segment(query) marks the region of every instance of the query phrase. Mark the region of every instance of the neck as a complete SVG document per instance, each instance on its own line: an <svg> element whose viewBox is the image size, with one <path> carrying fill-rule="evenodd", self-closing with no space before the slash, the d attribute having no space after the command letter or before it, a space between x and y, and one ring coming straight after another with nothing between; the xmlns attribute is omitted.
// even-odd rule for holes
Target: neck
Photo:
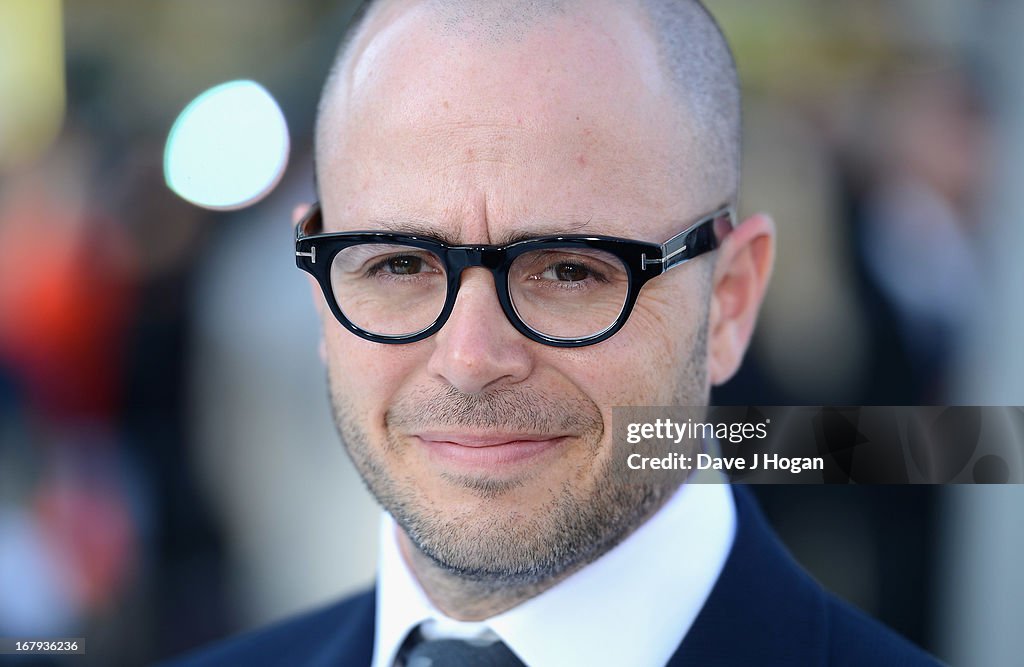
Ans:
<svg viewBox="0 0 1024 667"><path fill-rule="evenodd" d="M511 583L507 581L477 580L467 579L440 566L417 548L400 528L396 526L400 551L403 558L433 604L446 615L459 621L481 621L504 612L552 587L582 567L583 564L569 568L558 574L538 582L524 583Z"/></svg>
<svg viewBox="0 0 1024 667"><path fill-rule="evenodd" d="M587 557L539 581L517 582L504 579L484 580L467 578L445 568L418 549L400 526L396 525L399 549L403 559L433 604L446 615L456 620L473 622L487 619L511 609L549 589L581 569L619 543L660 509L673 494L666 493L633 519L628 530L602 544Z"/></svg>

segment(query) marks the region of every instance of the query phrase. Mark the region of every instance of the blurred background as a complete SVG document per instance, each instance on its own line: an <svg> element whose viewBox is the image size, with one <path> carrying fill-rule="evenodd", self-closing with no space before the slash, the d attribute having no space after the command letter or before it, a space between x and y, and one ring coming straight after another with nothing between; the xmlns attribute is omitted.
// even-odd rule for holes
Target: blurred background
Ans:
<svg viewBox="0 0 1024 667"><path fill-rule="evenodd" d="M294 267L290 210L312 198L311 132L317 95L354 2L54 0L0 0L0 637L87 637L86 657L22 660L19 664L145 664L369 586L375 566L377 511L343 453L331 425L318 349L318 325L305 278ZM745 91L745 158L742 212L771 211L780 230L777 268L753 349L738 377L715 393L716 402L743 404L955 404L1024 405L1024 264L1024 187L1024 3L992 0L708 0L735 49ZM968 487L762 487L755 489L773 523L802 563L824 584L954 665L1017 665L1024 650L1024 576L1016 560L1024 550L1024 486ZM195 206L169 189L164 150L171 128L188 104L211 86L238 79L257 80L279 104L291 135L290 166L270 196L243 210L216 212Z"/></svg>

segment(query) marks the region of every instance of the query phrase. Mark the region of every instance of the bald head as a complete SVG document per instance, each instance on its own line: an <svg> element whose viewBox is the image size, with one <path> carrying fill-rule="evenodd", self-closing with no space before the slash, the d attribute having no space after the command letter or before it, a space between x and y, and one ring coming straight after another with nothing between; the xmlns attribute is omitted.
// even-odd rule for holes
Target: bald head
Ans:
<svg viewBox="0 0 1024 667"><path fill-rule="evenodd" d="M321 96L316 125L316 157L318 164L325 164L325 149L334 142L329 128L332 104L345 97L337 89L346 86L375 37L413 8L427 18L419 28L431 30L443 41L464 41L481 60L496 59L498 49L526 41L529 35L556 26L572 25L573 18L601 12L620 11L625 5L642 30L639 39L648 41L656 62L644 61L630 75L649 84L653 76L661 77L669 86L681 120L679 131L690 168L680 175L679 192L685 197L719 203L736 200L739 185L741 120L739 87L733 56L715 20L699 0L635 0L631 3L608 3L591 0L483 0L475 3L462 0L365 0L352 18ZM621 36L607 31L602 37L615 43ZM567 59L581 57L566 50L561 55Z"/></svg>

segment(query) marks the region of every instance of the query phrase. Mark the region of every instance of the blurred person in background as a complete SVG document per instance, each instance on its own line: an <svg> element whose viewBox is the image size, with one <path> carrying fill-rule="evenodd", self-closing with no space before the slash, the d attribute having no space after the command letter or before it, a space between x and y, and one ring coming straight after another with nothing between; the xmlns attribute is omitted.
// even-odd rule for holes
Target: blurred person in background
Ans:
<svg viewBox="0 0 1024 667"><path fill-rule="evenodd" d="M942 404L952 400L951 376L956 358L962 355L966 335L980 313L983 290L980 218L990 144L990 122L978 82L969 70L937 57L905 59L899 70L880 77L863 101L864 128L871 128L872 141L852 140L843 149L850 185L850 213L858 283L867 312L864 320L870 328L870 371L863 401L886 404Z"/></svg>
<svg viewBox="0 0 1024 667"><path fill-rule="evenodd" d="M167 652L225 632L216 542L187 478L178 411L182 354L173 345L185 322L180 318L183 258L188 257L198 216L163 187L158 147L142 143L109 160L112 137L88 123L69 122L60 147L2 184L0 191L0 375L10 390L0 396L0 621L0 636L90 636L89 653L140 661L157 652ZM71 100L82 108L94 100L76 89ZM203 613L181 614L182 607L198 603Z"/></svg>
<svg viewBox="0 0 1024 667"><path fill-rule="evenodd" d="M323 350L337 425L351 458L384 509L377 586L369 592L192 655L183 664L507 665L864 664L935 664L926 654L826 592L796 566L765 524L748 492L721 484L684 485L685 472L632 479L619 470L621 443L611 442L611 407L618 405L699 405L735 372L745 352L770 273L775 231L766 215L732 221L739 170L739 93L731 54L709 13L696 1L491 3L385 1L367 4L351 29L324 91L317 133L319 201L299 223L298 262L320 282L313 289L323 323ZM614 237L597 249L547 237L580 234ZM651 284L630 295L628 273ZM524 250L522 260L503 265L502 253ZM410 301L393 303L399 292L412 289Z"/></svg>
<svg viewBox="0 0 1024 667"><path fill-rule="evenodd" d="M135 256L121 225L86 196L97 160L96 145L82 133L69 132L71 149L22 174L0 192L0 372L17 390L19 405L0 405L0 570L0 636L80 632L85 621L110 617L136 578L140 545L138 499L132 491L138 471L127 456L117 419L124 399L122 351L136 304ZM54 197L53 181L63 184L60 194Z"/></svg>

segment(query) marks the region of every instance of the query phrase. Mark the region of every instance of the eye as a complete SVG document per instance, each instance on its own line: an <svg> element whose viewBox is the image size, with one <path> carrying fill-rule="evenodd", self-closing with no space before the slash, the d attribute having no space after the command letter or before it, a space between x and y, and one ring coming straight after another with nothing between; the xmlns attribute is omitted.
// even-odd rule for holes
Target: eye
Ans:
<svg viewBox="0 0 1024 667"><path fill-rule="evenodd" d="M384 261L382 268L390 273L398 275L413 275L421 272L423 267L423 260L419 257L407 255L390 257Z"/></svg>
<svg viewBox="0 0 1024 667"><path fill-rule="evenodd" d="M581 264L565 262L561 262L553 265L543 272L541 277L547 279L553 279L566 282L576 282L585 280L591 276L590 270L585 266Z"/></svg>
<svg viewBox="0 0 1024 667"><path fill-rule="evenodd" d="M591 261L580 261L573 259L563 260L550 263L545 269L535 276L535 279L552 281L560 283L580 283L586 281L603 283L608 281L607 276L599 270L594 268Z"/></svg>
<svg viewBox="0 0 1024 667"><path fill-rule="evenodd" d="M517 258L510 272L510 279L515 282L530 283L535 289L590 290L626 279L624 268L617 268L616 264L621 265L616 257L605 253L557 249L559 250L537 250L528 252Z"/></svg>
<svg viewBox="0 0 1024 667"><path fill-rule="evenodd" d="M403 253L374 258L364 271L364 277L373 277L400 276L407 277L424 276L430 274L439 274L443 272L439 267L441 261L432 255L425 255Z"/></svg>

